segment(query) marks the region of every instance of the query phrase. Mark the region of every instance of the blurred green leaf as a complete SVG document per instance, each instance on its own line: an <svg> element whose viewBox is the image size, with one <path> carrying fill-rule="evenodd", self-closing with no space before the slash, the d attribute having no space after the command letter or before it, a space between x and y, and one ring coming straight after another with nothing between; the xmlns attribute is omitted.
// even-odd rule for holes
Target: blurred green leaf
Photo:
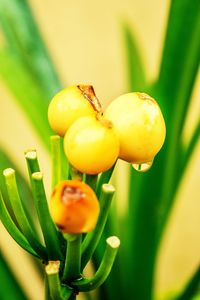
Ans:
<svg viewBox="0 0 200 300"><path fill-rule="evenodd" d="M191 137L188 144L184 150L183 153L182 161L181 166L181 174L183 175L186 168L191 158L198 141L199 141L200 133L200 121L198 121L195 127Z"/></svg>
<svg viewBox="0 0 200 300"><path fill-rule="evenodd" d="M200 293L200 266L198 266L194 273L189 280L185 288L182 292L177 298L176 296L176 300L188 300L193 299L193 296L197 293L198 289Z"/></svg>
<svg viewBox="0 0 200 300"><path fill-rule="evenodd" d="M171 0L171 5L168 22L163 51L160 68L160 72L156 86L156 88L160 97L161 104L165 111L168 127L168 131L174 130L174 126L177 124L180 134L189 103L191 94L196 76L199 65L200 55L200 41L199 37L200 31L200 2L197 0L189 1L191 0Z"/></svg>
<svg viewBox="0 0 200 300"><path fill-rule="evenodd" d="M0 51L0 74L11 92L14 96L18 103L26 113L27 116L37 131L46 147L47 146L50 147L49 137L51 133L47 118L47 112L48 104L44 100L46 97L38 87L33 78L31 73L30 75L26 69L20 61L9 52L4 49Z"/></svg>
<svg viewBox="0 0 200 300"><path fill-rule="evenodd" d="M163 62L161 65L160 78L158 81L159 89L165 100L166 107L170 108L169 111L169 115L167 118L167 128L168 132L166 142L166 150L165 165L162 182L161 199L159 211L160 215L158 238L161 236L168 216L174 201L174 193L176 190L176 178L182 176L180 172L180 166L181 162L179 158L181 154L182 138L181 134L186 117L186 113L191 99L191 96L199 66L200 58L200 1L194 0L191 5L191 0L174 0L172 3L168 28L163 55Z"/></svg>
<svg viewBox="0 0 200 300"><path fill-rule="evenodd" d="M122 31L124 40L127 64L128 68L127 69L129 86L131 91L143 91L145 86L146 86L146 78L143 64L139 49L138 48L138 40L136 43L136 40L133 34L130 29L130 25L129 27L126 23L122 23Z"/></svg>
<svg viewBox="0 0 200 300"><path fill-rule="evenodd" d="M29 5L26 0L1 0L0 5L0 16L1 26L5 35L7 43L7 47L24 65L33 75L38 86L42 89L45 94L47 98L42 100L48 100L61 88L61 84L59 80L53 64L44 43L42 39Z"/></svg>
<svg viewBox="0 0 200 300"><path fill-rule="evenodd" d="M22 289L19 285L10 269L7 264L0 252L0 276L1 280L0 289L1 300L9 300L13 299L18 300L26 300L28 299L25 295Z"/></svg>

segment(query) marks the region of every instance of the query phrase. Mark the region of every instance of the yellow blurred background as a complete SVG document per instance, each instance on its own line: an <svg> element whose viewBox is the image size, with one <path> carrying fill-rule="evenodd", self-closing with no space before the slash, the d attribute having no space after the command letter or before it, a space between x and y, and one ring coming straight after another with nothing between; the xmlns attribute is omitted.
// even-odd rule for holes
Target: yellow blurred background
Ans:
<svg viewBox="0 0 200 300"><path fill-rule="evenodd" d="M157 75L168 11L169 1L147 0L134 1L126 0L95 1L89 0L82 1L50 0L31 0L30 3L45 41L62 80L65 85L70 85L78 83L91 83L95 88L97 95L103 101L104 105L122 93L128 91L126 75L124 51L120 29L120 24L125 18L134 30L139 42L141 52L144 58L148 79L153 79ZM163 296L166 292L180 289L199 261L200 245L199 217L200 213L199 173L200 167L200 142L190 163L177 196L177 201L172 213L161 248L157 267L156 284L157 295ZM46 186L50 183L50 159L41 142L36 135L22 110L17 105L14 99L1 81L0 84L0 118L1 122L0 143L9 154L11 154L22 173L25 174L26 170L23 153L26 148L37 148L43 171L44 170ZM20 282L25 288L31 300L38 300L43 299L43 285L29 259L28 255L15 244L0 224L0 247ZM200 76L198 76L184 138L186 142L199 115L200 107Z"/></svg>

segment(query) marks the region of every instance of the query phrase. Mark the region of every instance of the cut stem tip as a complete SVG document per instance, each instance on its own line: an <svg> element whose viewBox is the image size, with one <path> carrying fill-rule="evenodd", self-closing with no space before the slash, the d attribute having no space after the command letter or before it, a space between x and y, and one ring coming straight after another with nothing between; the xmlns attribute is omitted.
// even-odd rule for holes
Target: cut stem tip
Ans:
<svg viewBox="0 0 200 300"><path fill-rule="evenodd" d="M113 194L115 191L115 189L113 185L109 184L105 183L107 184L103 184L102 186L102 190L106 193L110 193Z"/></svg>
<svg viewBox="0 0 200 300"><path fill-rule="evenodd" d="M32 151L29 150L25 152L25 158L29 159L34 160L37 158L37 154L36 150L30 150Z"/></svg>
<svg viewBox="0 0 200 300"><path fill-rule="evenodd" d="M51 275L59 273L60 263L60 261L58 260L56 261L49 261L48 263L45 267L45 272L49 275Z"/></svg>
<svg viewBox="0 0 200 300"><path fill-rule="evenodd" d="M119 247L120 246L120 242L119 238L115 236L110 236L112 237L107 238L106 242L110 247L114 249Z"/></svg>
<svg viewBox="0 0 200 300"><path fill-rule="evenodd" d="M51 141L60 140L60 136L58 135L53 135L49 137L51 138L50 139Z"/></svg>
<svg viewBox="0 0 200 300"><path fill-rule="evenodd" d="M8 168L4 170L3 173L4 176L7 177L11 176L15 174L15 170L11 168Z"/></svg>
<svg viewBox="0 0 200 300"><path fill-rule="evenodd" d="M32 179L37 180L38 180L38 181L43 179L43 175L42 172L34 172L32 175Z"/></svg>

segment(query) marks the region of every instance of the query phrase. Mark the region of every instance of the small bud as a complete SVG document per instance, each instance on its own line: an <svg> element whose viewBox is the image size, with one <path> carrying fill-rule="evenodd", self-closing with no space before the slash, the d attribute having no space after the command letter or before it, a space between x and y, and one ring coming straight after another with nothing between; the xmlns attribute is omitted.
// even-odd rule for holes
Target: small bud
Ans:
<svg viewBox="0 0 200 300"><path fill-rule="evenodd" d="M55 188L52 194L51 200L49 206L51 215L58 228L65 233L76 234L91 231L95 226L98 218L99 212L99 203L93 190L86 184L77 180L66 180L59 183Z"/></svg>

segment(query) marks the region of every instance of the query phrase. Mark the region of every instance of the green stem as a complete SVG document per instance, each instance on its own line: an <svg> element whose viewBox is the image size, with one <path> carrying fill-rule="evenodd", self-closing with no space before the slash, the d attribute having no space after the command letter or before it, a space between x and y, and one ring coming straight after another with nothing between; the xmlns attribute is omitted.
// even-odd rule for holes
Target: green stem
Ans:
<svg viewBox="0 0 200 300"><path fill-rule="evenodd" d="M96 194L98 198L99 198L99 197L101 193L101 189L103 184L105 183L109 183L110 180L114 170L116 163L115 163L112 168L105 172L101 174L97 183L96 190Z"/></svg>
<svg viewBox="0 0 200 300"><path fill-rule="evenodd" d="M52 166L52 190L54 189L56 185L60 182L61 178L61 159L60 142L60 137L57 135L53 136L52 135L50 139L51 143L51 148Z"/></svg>
<svg viewBox="0 0 200 300"><path fill-rule="evenodd" d="M58 259L62 260L63 256L60 247L60 243L58 235L58 232L51 218L49 211L46 197L43 182L43 177L41 172L36 172L32 174L33 191L35 200L35 202L36 208L40 224L43 234L46 246L49 259L54 260Z"/></svg>
<svg viewBox="0 0 200 300"><path fill-rule="evenodd" d="M52 300L68 300L72 293L72 290L68 288L65 285L64 292L64 296L63 293L59 276L59 273L60 261L49 261L48 265L45 267L45 271L47 275L49 289Z"/></svg>
<svg viewBox="0 0 200 300"><path fill-rule="evenodd" d="M82 257L81 261L82 261L81 267L83 270L87 263L91 258L97 246L102 234L103 230L105 226L109 211L111 203L115 190L113 186L109 184L103 184L100 197L100 213L96 226L92 232L88 233L82 244L81 251L82 249Z"/></svg>
<svg viewBox="0 0 200 300"><path fill-rule="evenodd" d="M10 201L11 205L17 221L23 233L30 244L31 246L40 257L45 260L47 259L47 255L45 247L39 242L38 238L35 234L30 225L24 210L18 191L16 181L15 175L15 171L13 169L9 168L9 169L4 170L3 174L5 178L7 188Z"/></svg>
<svg viewBox="0 0 200 300"><path fill-rule="evenodd" d="M80 273L81 253L81 249L82 235L80 234L77 235L65 234L65 238L67 239L67 248L65 264L63 276L63 280L66 281L71 281L76 279L80 277Z"/></svg>
<svg viewBox="0 0 200 300"><path fill-rule="evenodd" d="M35 252L28 242L24 236L16 226L13 221L9 214L4 202L1 192L0 193L0 218L2 222L2 223L6 229L12 237L21 247L34 256L38 258L39 258L38 254Z"/></svg>
<svg viewBox="0 0 200 300"><path fill-rule="evenodd" d="M82 181L83 179L83 173L82 173L75 168L70 164L69 165L69 175L70 175L69 179Z"/></svg>
<svg viewBox="0 0 200 300"><path fill-rule="evenodd" d="M86 174L86 182L95 192L97 183L98 177L98 175L94 175Z"/></svg>
<svg viewBox="0 0 200 300"><path fill-rule="evenodd" d="M105 251L104 256L98 269L94 276L94 277L86 279L86 278L79 280L73 282L72 286L78 289L78 291L84 292L85 291L89 291L98 288L106 279L110 273L112 267L119 247L120 245L120 241L117 237L113 236L111 237L110 237L106 240L107 244L106 250Z"/></svg>

